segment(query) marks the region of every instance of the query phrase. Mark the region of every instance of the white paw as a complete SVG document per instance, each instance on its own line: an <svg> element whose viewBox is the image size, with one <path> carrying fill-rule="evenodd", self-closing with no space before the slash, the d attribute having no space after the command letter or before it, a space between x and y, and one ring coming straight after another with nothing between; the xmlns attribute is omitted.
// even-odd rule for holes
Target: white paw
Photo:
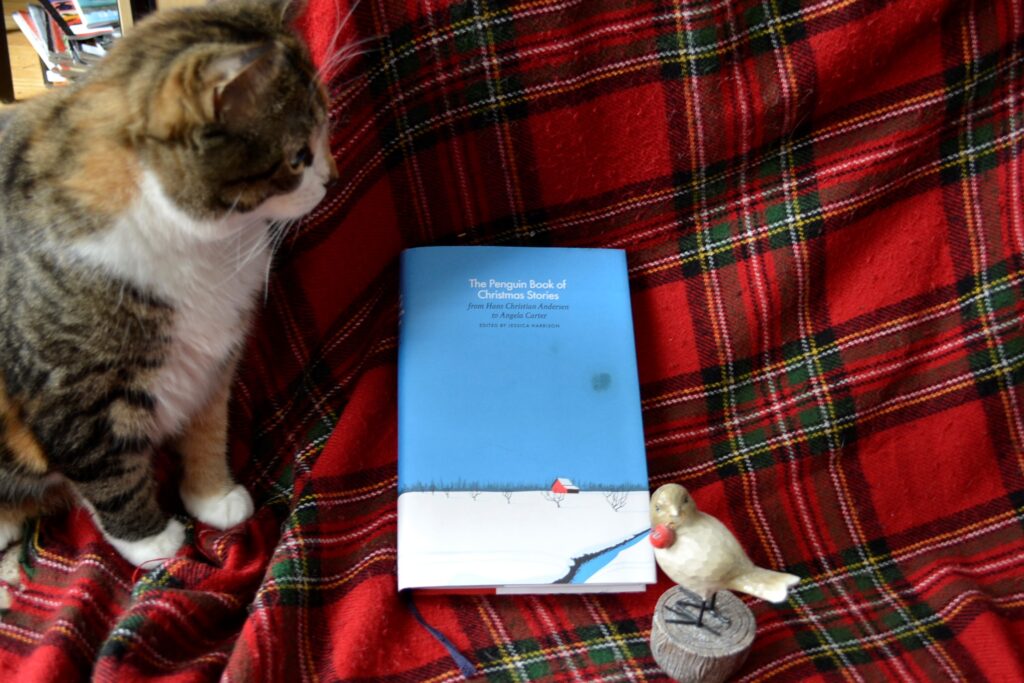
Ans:
<svg viewBox="0 0 1024 683"><path fill-rule="evenodd" d="M220 530L224 530L234 526L248 519L254 513L254 504L248 492L241 484L237 484L226 493L218 496L202 497L195 497L182 494L182 500L187 510L197 519Z"/></svg>
<svg viewBox="0 0 1024 683"><path fill-rule="evenodd" d="M0 581L4 582L4 586L0 586L0 610L6 610L10 608L13 598L13 592L20 589L21 581L21 575L19 565L20 548L11 548L4 552L0 562Z"/></svg>
<svg viewBox="0 0 1024 683"><path fill-rule="evenodd" d="M170 519L163 531L146 538L135 541L129 541L110 537L105 534L106 538L116 550L131 563L137 566L141 566L153 561L172 558L185 541L185 529L183 524L175 519Z"/></svg>
<svg viewBox="0 0 1024 683"><path fill-rule="evenodd" d="M13 522L5 520L0 521L0 549L4 549L18 541L22 538L24 526L23 522Z"/></svg>

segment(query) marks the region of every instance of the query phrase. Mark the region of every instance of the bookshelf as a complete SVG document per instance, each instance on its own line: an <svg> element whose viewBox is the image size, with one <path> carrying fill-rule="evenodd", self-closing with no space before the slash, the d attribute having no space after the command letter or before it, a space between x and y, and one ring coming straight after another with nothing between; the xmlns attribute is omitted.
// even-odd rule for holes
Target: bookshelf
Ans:
<svg viewBox="0 0 1024 683"><path fill-rule="evenodd" d="M152 0L0 0L0 11L3 15L6 29L0 49L0 102L8 102L36 94L54 83L77 78L108 49L116 36L130 29L135 20L151 10L153 6Z"/></svg>
<svg viewBox="0 0 1024 683"><path fill-rule="evenodd" d="M48 87L41 75L39 57L26 37L13 20L12 13L26 9L29 4L38 3L40 0L0 0L0 13L4 18L6 30L0 41L0 107L9 102L28 98L45 91ZM155 9L153 0L116 0L122 32L130 30L134 22ZM158 0L160 9L204 4L205 0Z"/></svg>
<svg viewBox="0 0 1024 683"><path fill-rule="evenodd" d="M41 76L38 56L14 22L11 15L14 10L25 9L30 0L3 0L4 8L7 12L6 19L6 34L15 101L21 101L44 92L47 88Z"/></svg>
<svg viewBox="0 0 1024 683"><path fill-rule="evenodd" d="M8 43L6 25L6 11L4 8L3 0L0 0L0 16L4 16L5 20L3 35L0 39L0 102L5 103L14 101L14 89L9 46Z"/></svg>
<svg viewBox="0 0 1024 683"><path fill-rule="evenodd" d="M42 80L38 57L13 20L12 12L25 9L28 3L35 0L0 0L3 7L5 28L6 50L0 50L0 60L4 65L0 69L0 81L4 80L9 73L13 86L14 101L30 97L44 90L45 86ZM9 101L11 93L6 91L3 101Z"/></svg>

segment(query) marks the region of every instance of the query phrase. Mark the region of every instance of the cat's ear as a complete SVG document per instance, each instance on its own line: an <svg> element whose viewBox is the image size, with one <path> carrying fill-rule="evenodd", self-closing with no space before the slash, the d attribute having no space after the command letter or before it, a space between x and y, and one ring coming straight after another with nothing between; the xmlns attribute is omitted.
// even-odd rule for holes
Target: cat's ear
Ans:
<svg viewBox="0 0 1024 683"><path fill-rule="evenodd" d="M207 91L204 98L211 121L230 126L240 124L258 114L266 98L266 94L280 66L280 47L275 43L268 43L226 52L212 60L204 67L202 80Z"/></svg>
<svg viewBox="0 0 1024 683"><path fill-rule="evenodd" d="M229 48L204 46L179 58L174 65L150 104L145 134L160 139L171 139L208 124L221 124L230 128L236 128L259 116L282 60L281 47L275 42L262 44L237 46Z"/></svg>

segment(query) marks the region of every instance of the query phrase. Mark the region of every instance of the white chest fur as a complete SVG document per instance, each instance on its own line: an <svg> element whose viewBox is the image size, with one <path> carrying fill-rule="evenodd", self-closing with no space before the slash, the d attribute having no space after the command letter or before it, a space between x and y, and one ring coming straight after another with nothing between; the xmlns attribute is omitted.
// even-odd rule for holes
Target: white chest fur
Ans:
<svg viewBox="0 0 1024 683"><path fill-rule="evenodd" d="M254 297L263 284L270 258L265 219L237 216L220 221L197 221L182 212L168 200L154 177L146 176L139 200L107 231L75 244L74 255L168 302L175 309L168 357L149 387L156 403L156 419L159 436L166 437L180 430L190 416L203 407L221 377L226 363L243 340Z"/></svg>

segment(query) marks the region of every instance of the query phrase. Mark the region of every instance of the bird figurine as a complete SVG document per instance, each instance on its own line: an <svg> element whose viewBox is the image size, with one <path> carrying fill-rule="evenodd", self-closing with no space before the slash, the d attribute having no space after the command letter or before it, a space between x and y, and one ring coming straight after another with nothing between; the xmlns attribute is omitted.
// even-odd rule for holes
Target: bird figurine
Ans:
<svg viewBox="0 0 1024 683"><path fill-rule="evenodd" d="M698 510L693 499L683 485L667 484L658 488L651 497L650 514L652 529L650 537L657 563L668 577L701 598L701 604L678 603L671 609L678 615L691 617L687 620L674 622L702 626L705 611L715 609L714 602L717 591L724 589L739 591L772 602L781 602L786 599L789 588L800 580L796 575L759 568L750 560L728 528L714 517ZM685 607L699 608L698 616L695 620Z"/></svg>

